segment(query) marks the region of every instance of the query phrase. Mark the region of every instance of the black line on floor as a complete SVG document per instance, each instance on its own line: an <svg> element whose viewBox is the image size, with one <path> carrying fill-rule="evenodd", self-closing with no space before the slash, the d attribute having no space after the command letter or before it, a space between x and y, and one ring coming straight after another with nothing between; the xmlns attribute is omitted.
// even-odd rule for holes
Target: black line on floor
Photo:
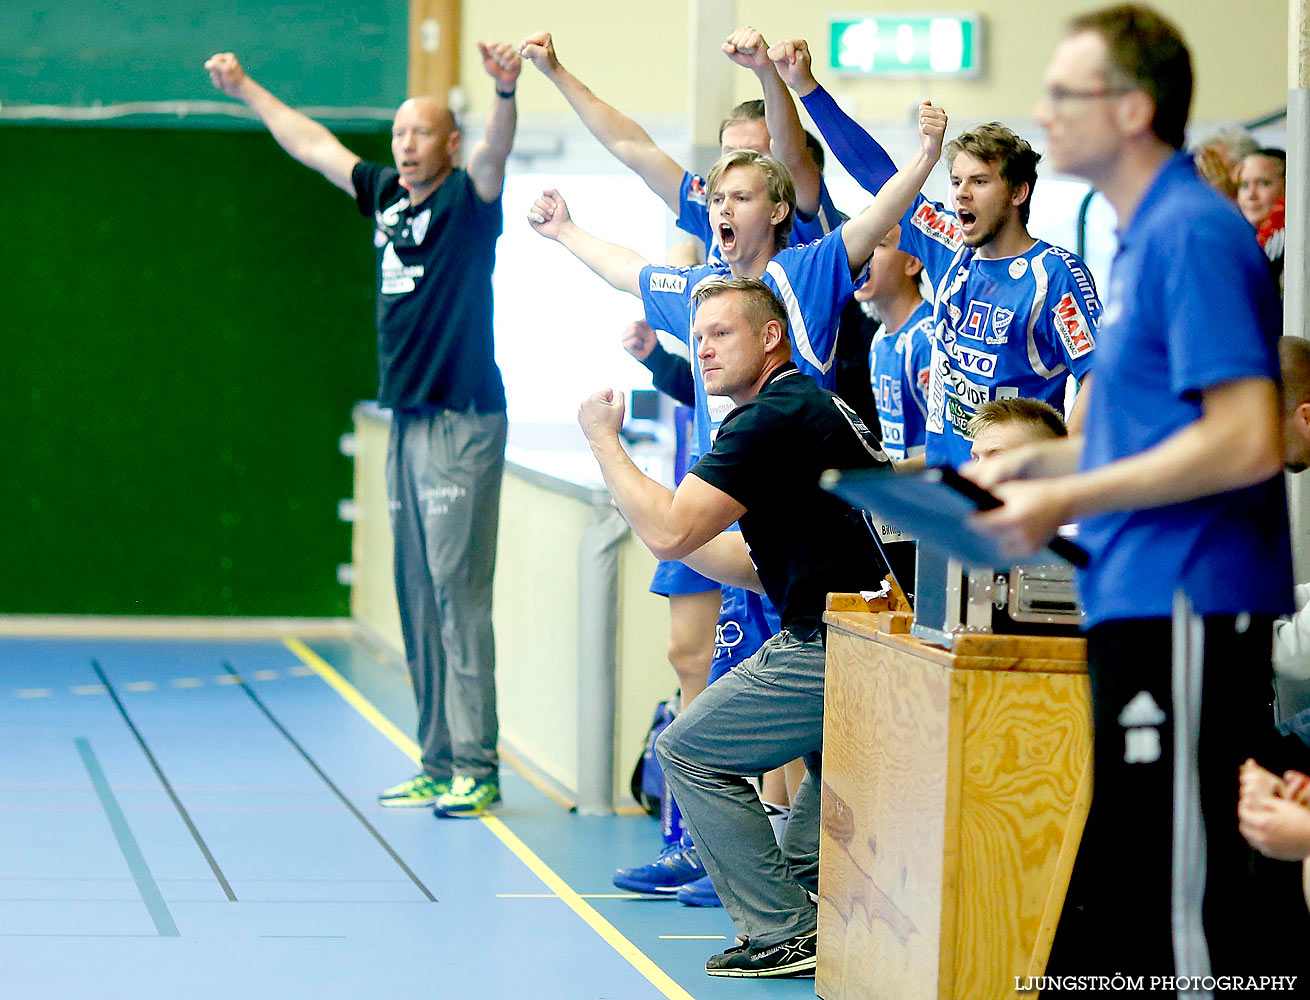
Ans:
<svg viewBox="0 0 1310 1000"><path fill-rule="evenodd" d="M228 661L224 660L222 666L239 684L256 706L309 765L341 802L357 819L430 902L437 902L436 898L378 831L329 777L304 748L271 712L242 676Z"/></svg>
<svg viewBox="0 0 1310 1000"><path fill-rule="evenodd" d="M90 666L100 679L171 801L229 901L236 902L237 898L234 892L185 807L179 799L151 750L131 718L113 685L97 661L93 659Z"/></svg>

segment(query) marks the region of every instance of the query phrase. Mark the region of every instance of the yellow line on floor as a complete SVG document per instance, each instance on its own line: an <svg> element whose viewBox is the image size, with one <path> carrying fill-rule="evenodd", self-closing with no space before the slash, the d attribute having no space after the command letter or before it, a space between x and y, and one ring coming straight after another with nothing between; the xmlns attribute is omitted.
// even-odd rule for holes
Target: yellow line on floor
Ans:
<svg viewBox="0 0 1310 1000"><path fill-rule="evenodd" d="M682 987L606 920L514 834L503 822L493 816L481 816L480 821L554 893L638 972L669 1000L695 1000ZM284 639L285 645L377 729L418 765L421 755L418 745L398 729L351 684L297 638Z"/></svg>
<svg viewBox="0 0 1310 1000"><path fill-rule="evenodd" d="M582 899L641 899L648 898L641 895L632 893L579 893L578 897ZM498 893L495 898L516 899L556 899L560 898L556 893Z"/></svg>

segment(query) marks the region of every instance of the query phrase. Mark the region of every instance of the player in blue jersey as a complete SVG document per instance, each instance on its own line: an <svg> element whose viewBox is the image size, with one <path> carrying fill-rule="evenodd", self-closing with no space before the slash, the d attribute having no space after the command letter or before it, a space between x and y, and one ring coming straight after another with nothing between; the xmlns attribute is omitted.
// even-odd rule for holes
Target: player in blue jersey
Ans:
<svg viewBox="0 0 1310 1000"><path fill-rule="evenodd" d="M1089 370L1101 308L1090 272L1076 255L1032 237L1027 228L1039 154L1007 128L993 122L962 134L946 146L953 212L920 196L902 219L900 248L921 260L934 290L934 352L929 386L926 461L932 465L959 465L969 459L968 423L979 405L994 398L1040 398L1064 412L1068 373L1085 382ZM808 47L800 40L776 44L769 52L783 79L796 91L840 162L867 190L878 191L889 161L884 150L819 87L811 72ZM1077 403L1069 421L1076 430L1082 416Z"/></svg>
<svg viewBox="0 0 1310 1000"><path fill-rule="evenodd" d="M919 112L920 150L908 167L895 175L865 210L822 239L800 247L787 246L795 204L794 188L785 167L772 158L742 150L721 158L708 177L713 236L724 262L685 269L652 265L633 251L605 242L578 227L569 216L567 206L556 190L546 191L533 205L528 219L538 233L558 241L614 287L642 298L650 325L689 341L694 315L693 293L699 283L719 276L759 277L781 298L788 310L795 362L800 370L831 389L838 315L854 291L853 279L902 213L889 214L893 207L909 205L932 168L945 120L944 111L925 102ZM731 407L731 401L706 395L702 375L697 371L697 455L708 452L714 429Z"/></svg>
<svg viewBox="0 0 1310 1000"><path fill-rule="evenodd" d="M1276 287L1245 220L1198 176L1184 145L1193 79L1190 55L1177 29L1151 9L1131 4L1075 18L1053 55L1037 115L1057 169L1084 178L1105 194L1119 219L1119 238L1083 435L999 455L976 474L1004 503L975 521L1017 556L1046 543L1060 525L1075 519L1091 561L1078 580L1085 613L1094 733L1092 801L1051 958L1052 972L1205 978L1302 973L1310 924L1293 866L1259 857L1241 838L1235 820L1240 767L1250 754L1281 772L1273 730L1271 644L1273 618L1292 609L1291 553L1280 449L1277 339L1282 316Z"/></svg>
<svg viewBox="0 0 1310 1000"><path fill-rule="evenodd" d="M874 335L870 351L870 377L884 451L897 463L924 452L927 392L932 348L932 309L919 290L922 262L898 249L901 228L897 225L885 236L873 254L866 282L855 292L855 300L869 303L882 325Z"/></svg>
<svg viewBox="0 0 1310 1000"><path fill-rule="evenodd" d="M866 211L821 240L801 247L786 247L796 200L787 169L773 159L745 150L730 154L717 163L708 180L715 241L726 263L687 268L655 267L633 252L599 240L574 225L558 192L548 191L533 205L529 219L539 232L558 241L614 286L642 297L650 325L690 341L694 312L693 293L704 282L726 276L760 277L785 303L797 366L827 388L833 388L836 329L842 306L853 295L853 278L923 182L938 154L946 115L927 104L921 111L920 129L923 148L915 160ZM615 876L629 885L643 884L664 892L688 888L688 903L706 896L690 894L705 875L690 844L640 871L626 870ZM763 600L753 594L724 592L723 635L738 630L755 642L773 632ZM706 393L703 370L694 365L696 407L693 458L709 452L715 428L733 407L731 400ZM716 653L715 675L752 652L751 643L741 642Z"/></svg>
<svg viewBox="0 0 1310 1000"><path fill-rule="evenodd" d="M792 230L792 242L800 245L828 234L843 218L834 206L823 181L819 163L807 145L807 138L789 94L767 57L767 46L756 30L748 27L736 30L723 44L724 55L755 72L761 83L765 99L743 102L732 109L721 123L719 133L722 154L746 148L779 159L792 172L797 194L797 214ZM590 132L613 155L636 174L663 200L675 216L679 228L702 241L711 260L717 251L710 227L704 178L690 172L659 148L640 125L600 99L559 62L550 32L539 32L527 38L520 46L521 54L554 83Z"/></svg>

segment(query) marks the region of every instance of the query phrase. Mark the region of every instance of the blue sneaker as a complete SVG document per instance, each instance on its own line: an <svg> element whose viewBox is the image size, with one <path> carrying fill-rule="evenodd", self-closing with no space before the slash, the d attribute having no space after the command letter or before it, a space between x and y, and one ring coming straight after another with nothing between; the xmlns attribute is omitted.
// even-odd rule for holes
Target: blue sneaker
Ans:
<svg viewBox="0 0 1310 1000"><path fill-rule="evenodd" d="M684 905L698 907L719 907L723 905L708 875L683 885L677 890L676 897L678 902Z"/></svg>
<svg viewBox="0 0 1310 1000"><path fill-rule="evenodd" d="M656 860L642 866L617 870L613 877L613 884L618 888L637 893L659 895L673 895L684 885L702 878L706 873L689 836L685 834L681 840L665 847Z"/></svg>

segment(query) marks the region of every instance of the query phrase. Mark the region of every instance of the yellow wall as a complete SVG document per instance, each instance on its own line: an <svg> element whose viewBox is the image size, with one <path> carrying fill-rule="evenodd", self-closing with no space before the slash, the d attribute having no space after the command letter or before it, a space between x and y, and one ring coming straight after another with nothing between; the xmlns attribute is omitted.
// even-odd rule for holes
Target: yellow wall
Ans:
<svg viewBox="0 0 1310 1000"><path fill-rule="evenodd" d="M549 5L523 0L504 0L495 4L465 0L462 81L474 111L486 110L491 89L472 44L480 38L500 38L516 42L539 28L554 31L562 61L606 100L628 113L686 113L690 0L664 0L655 4L615 4L598 0L568 0ZM844 98L849 97L863 119L897 118L925 95L946 106L959 124L982 119L1029 118L1046 63L1067 17L1095 6L1085 2L1036 3L1031 0L987 0L974 4L949 3L926 7L910 0L813 5L790 0L738 0L739 21L756 25L770 42L784 36L808 38L826 65L826 19L829 13L980 10L985 21L987 71L980 82L938 82L929 96L922 81L837 83L827 72L820 78ZM1179 25L1191 48L1198 81L1193 117L1199 120L1238 120L1262 114L1284 105L1287 87L1287 5L1285 0L1255 0L1239 8L1229 0L1157 0L1156 6ZM552 86L528 66L520 85L520 107L526 114L569 110ZM758 89L747 71L739 70L738 100L758 96ZM716 45L720 39L705 39L701 44Z"/></svg>

